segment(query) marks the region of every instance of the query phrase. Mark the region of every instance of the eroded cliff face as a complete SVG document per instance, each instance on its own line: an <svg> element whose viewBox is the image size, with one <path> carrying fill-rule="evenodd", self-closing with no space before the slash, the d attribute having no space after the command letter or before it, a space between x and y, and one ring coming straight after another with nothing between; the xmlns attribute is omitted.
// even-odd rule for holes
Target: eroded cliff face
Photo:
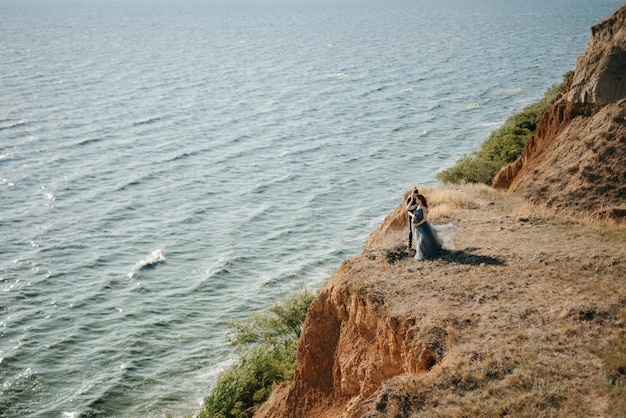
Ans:
<svg viewBox="0 0 626 418"><path fill-rule="evenodd" d="M293 381L277 390L271 400L255 415L269 417L359 417L364 414L363 403L379 389L386 380L406 373L415 374L427 371L441 359L445 349L448 332L439 326L425 326L407 311L394 313L389 311L390 304L384 299L389 296L382 290L377 291L375 281L384 280L375 266L380 262L385 262L377 256L362 254L345 262L331 283L313 303L309 310L297 355L297 369ZM362 275L370 275L365 281L361 280Z"/></svg>
<svg viewBox="0 0 626 418"><path fill-rule="evenodd" d="M520 158L500 172L494 181L493 186L523 197L534 203L565 211L616 218L626 217L626 4L609 18L591 28L591 38L584 56L579 58L573 77L565 91L538 125L537 130L526 146Z"/></svg>

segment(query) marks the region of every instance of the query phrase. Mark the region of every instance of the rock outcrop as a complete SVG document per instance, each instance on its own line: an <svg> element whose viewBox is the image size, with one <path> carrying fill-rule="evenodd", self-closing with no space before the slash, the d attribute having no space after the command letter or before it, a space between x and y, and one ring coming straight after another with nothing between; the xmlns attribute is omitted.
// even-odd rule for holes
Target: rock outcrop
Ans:
<svg viewBox="0 0 626 418"><path fill-rule="evenodd" d="M571 213L617 218L626 218L626 4L612 16L591 28L591 38L584 56L580 57L570 83L538 125L536 132L529 140L521 156L512 164L502 169L493 182L494 188L507 189L510 193L523 197L536 204Z"/></svg>

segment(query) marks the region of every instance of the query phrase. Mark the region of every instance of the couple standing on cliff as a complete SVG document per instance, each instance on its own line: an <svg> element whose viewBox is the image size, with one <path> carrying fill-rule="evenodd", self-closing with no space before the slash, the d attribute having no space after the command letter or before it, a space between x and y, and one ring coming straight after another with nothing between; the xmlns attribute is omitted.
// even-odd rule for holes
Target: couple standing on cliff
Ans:
<svg viewBox="0 0 626 418"><path fill-rule="evenodd" d="M451 224L440 226L435 226L428 222L428 205L426 199L423 195L419 194L419 190L415 188L408 197L406 209L409 215L409 230L407 251L412 251L412 241L415 240L416 246L416 250L415 259L420 260L437 256L442 248L453 249L452 237L458 231L457 227Z"/></svg>

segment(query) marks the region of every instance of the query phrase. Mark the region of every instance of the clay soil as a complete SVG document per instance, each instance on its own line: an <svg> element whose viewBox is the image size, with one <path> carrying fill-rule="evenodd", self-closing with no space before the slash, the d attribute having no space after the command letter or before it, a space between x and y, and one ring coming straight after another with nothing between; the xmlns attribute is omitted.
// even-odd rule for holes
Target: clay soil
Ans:
<svg viewBox="0 0 626 418"><path fill-rule="evenodd" d="M355 276L345 278L352 289L365 295L390 316L415 319L424 331L423 338L436 355L436 363L424 374L404 374L392 378L360 405L358 416L378 417L399 416L626 416L626 226L557 214L535 208L491 188L459 186L454 188L420 189L431 201L431 221L435 224L453 223L460 228L455 238L455 249L444 251L439 258L417 261L406 250L406 230L401 204L372 235L363 253L351 259Z"/></svg>

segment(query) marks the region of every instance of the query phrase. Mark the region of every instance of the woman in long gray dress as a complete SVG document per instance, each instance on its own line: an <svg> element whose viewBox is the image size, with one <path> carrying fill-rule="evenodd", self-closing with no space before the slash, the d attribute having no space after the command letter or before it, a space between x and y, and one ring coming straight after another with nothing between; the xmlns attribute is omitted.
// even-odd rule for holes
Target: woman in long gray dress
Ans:
<svg viewBox="0 0 626 418"><path fill-rule="evenodd" d="M443 245L443 241L438 235L436 230L430 222L428 222L428 205L425 197L421 193L418 197L418 207L414 210L413 223L413 234L416 244L416 254L414 258L420 260L437 256Z"/></svg>

